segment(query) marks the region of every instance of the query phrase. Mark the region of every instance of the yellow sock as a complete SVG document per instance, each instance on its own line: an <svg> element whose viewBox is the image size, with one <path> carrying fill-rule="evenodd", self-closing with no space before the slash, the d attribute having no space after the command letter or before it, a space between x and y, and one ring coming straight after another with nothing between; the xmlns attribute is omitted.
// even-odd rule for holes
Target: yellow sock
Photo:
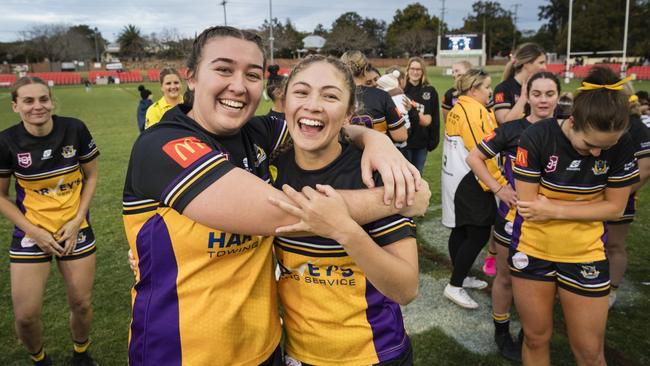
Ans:
<svg viewBox="0 0 650 366"><path fill-rule="evenodd" d="M91 343L91 341L89 338L83 342L72 341L74 342L74 352L78 353L82 353L86 352Z"/></svg>
<svg viewBox="0 0 650 366"><path fill-rule="evenodd" d="M32 361L37 362L43 360L45 357L45 353L43 345L40 350L36 353L32 354L30 354L30 359L31 357Z"/></svg>

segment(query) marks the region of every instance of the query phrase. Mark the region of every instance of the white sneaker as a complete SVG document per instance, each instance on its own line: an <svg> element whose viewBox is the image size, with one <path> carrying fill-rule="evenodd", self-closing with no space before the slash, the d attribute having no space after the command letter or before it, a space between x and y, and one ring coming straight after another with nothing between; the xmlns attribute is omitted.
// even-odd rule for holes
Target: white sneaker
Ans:
<svg viewBox="0 0 650 366"><path fill-rule="evenodd" d="M462 287L456 287L449 284L444 288L444 296L461 307L469 309L475 309L479 307L478 303L475 302Z"/></svg>
<svg viewBox="0 0 650 366"><path fill-rule="evenodd" d="M475 289L483 289L487 287L488 283L484 281L480 280L475 277L465 277L463 281L462 287L464 288Z"/></svg>

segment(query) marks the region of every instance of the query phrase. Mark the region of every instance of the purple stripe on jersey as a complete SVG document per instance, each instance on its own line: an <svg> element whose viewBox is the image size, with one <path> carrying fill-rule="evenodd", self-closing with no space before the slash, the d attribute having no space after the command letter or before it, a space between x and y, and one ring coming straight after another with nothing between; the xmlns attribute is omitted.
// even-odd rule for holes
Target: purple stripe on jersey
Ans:
<svg viewBox="0 0 650 366"><path fill-rule="evenodd" d="M131 340L129 346L129 366L160 365L182 365L182 352L180 339L178 294L176 288L176 281L178 273L177 264L170 237L166 226L160 215L154 215L139 231L136 241L136 245L139 257L140 281L134 286L137 293L133 307L131 330Z"/></svg>
<svg viewBox="0 0 650 366"><path fill-rule="evenodd" d="M513 172L514 162L516 157L512 157L510 154L506 154L505 161L503 165L504 176L509 184L514 189L515 185L514 180L514 170ZM509 211L508 205L501 201L500 200L498 209L498 213L502 218L506 218Z"/></svg>
<svg viewBox="0 0 650 366"><path fill-rule="evenodd" d="M518 248L519 241L521 234L521 229L524 222L524 221L523 217L518 214L518 212L517 212L513 223L513 227L511 243L511 247L514 249Z"/></svg>
<svg viewBox="0 0 650 366"><path fill-rule="evenodd" d="M405 332L401 310L398 304L386 297L380 292L366 279L366 292L365 296L368 307L366 311L366 316L373 333L373 341L379 362L390 360L398 357L407 349L409 342Z"/></svg>
<svg viewBox="0 0 650 366"><path fill-rule="evenodd" d="M603 228L603 233L600 239L604 245L605 253L606 258L608 258L607 248L608 232L607 222L602 222Z"/></svg>
<svg viewBox="0 0 650 366"><path fill-rule="evenodd" d="M27 212L24 206L25 192L23 187L19 185L17 181L16 181L15 185L16 197L16 204L20 211L23 215ZM24 237L25 233L20 229L16 226L14 227L13 236L16 237L20 237L20 238Z"/></svg>
<svg viewBox="0 0 650 366"><path fill-rule="evenodd" d="M222 154L222 152L217 150L218 151L213 151L208 153L186 168L169 184L167 186L161 195L160 200L163 201L163 198L167 196L171 190L175 188L178 183L188 175L194 171L198 166L202 164L209 159L214 157L216 155Z"/></svg>

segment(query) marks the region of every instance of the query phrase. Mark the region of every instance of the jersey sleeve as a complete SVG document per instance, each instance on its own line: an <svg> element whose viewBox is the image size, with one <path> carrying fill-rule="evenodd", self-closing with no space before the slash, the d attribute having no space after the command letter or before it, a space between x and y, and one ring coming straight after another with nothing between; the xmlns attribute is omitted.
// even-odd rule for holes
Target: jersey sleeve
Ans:
<svg viewBox="0 0 650 366"><path fill-rule="evenodd" d="M452 88L448 90L447 90L443 97L443 99L441 105L442 109L449 111L453 107L452 103L453 99L453 93L454 89Z"/></svg>
<svg viewBox="0 0 650 366"><path fill-rule="evenodd" d="M498 127L489 134L483 138L477 146L477 147L485 156L489 157L493 157L505 149L508 145L509 138L507 129L503 127L509 126L508 124Z"/></svg>
<svg viewBox="0 0 650 366"><path fill-rule="evenodd" d="M132 152L129 167L129 177L125 187L130 187L131 194L142 199L151 199L182 213L186 206L200 193L235 167L229 162L224 154L193 131L162 128L143 135L137 140Z"/></svg>
<svg viewBox="0 0 650 366"><path fill-rule="evenodd" d="M79 144L79 159L80 163L87 163L95 159L99 155L99 151L87 127L83 122L79 121L77 129L78 140Z"/></svg>
<svg viewBox="0 0 650 366"><path fill-rule="evenodd" d="M629 134L634 144L636 150L635 152L635 156L637 159L650 158L650 129L639 119L631 119L630 121L631 125L630 129Z"/></svg>
<svg viewBox="0 0 650 366"><path fill-rule="evenodd" d="M275 118L268 116L254 116L248 123L251 128L261 135L260 139L264 149L270 156L273 152L278 148L286 143L289 139L289 135L287 125L285 119Z"/></svg>
<svg viewBox="0 0 650 366"><path fill-rule="evenodd" d="M514 97L510 91L507 87L505 81L496 86L494 91L493 104L492 108L495 111L502 109L511 109L513 105L513 101Z"/></svg>
<svg viewBox="0 0 650 366"><path fill-rule="evenodd" d="M516 155L515 164L513 171L515 179L531 183L540 183L542 169L541 154L542 156L541 146L543 146L543 137L541 132L545 130L539 128L528 128L522 133Z"/></svg>
<svg viewBox="0 0 650 366"><path fill-rule="evenodd" d="M622 188L639 182L639 170L637 161L634 155L636 146L632 142L629 134L624 134L617 144L618 151L613 156L614 158L608 175L607 186L613 188Z"/></svg>
<svg viewBox="0 0 650 366"><path fill-rule="evenodd" d="M373 222L365 225L363 227L369 234L374 241L380 246L386 246L408 237L416 237L416 226L414 222L411 218L405 217L398 215L394 215Z"/></svg>
<svg viewBox="0 0 650 366"><path fill-rule="evenodd" d="M385 110L386 116L385 116L387 124L389 130L395 130L401 127L405 124L405 117L399 111L393 100L388 93L385 93Z"/></svg>
<svg viewBox="0 0 650 366"><path fill-rule="evenodd" d="M7 178L11 176L13 172L13 163L11 153L9 149L8 144L5 140L3 136L0 136L0 178Z"/></svg>

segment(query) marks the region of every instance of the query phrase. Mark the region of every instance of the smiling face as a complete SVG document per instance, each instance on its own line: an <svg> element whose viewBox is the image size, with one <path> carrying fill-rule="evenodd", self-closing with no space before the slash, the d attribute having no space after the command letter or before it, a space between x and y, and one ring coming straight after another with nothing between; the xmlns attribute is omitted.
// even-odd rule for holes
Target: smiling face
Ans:
<svg viewBox="0 0 650 366"><path fill-rule="evenodd" d="M17 97L15 102L12 102L12 110L19 115L28 130L30 126L41 128L49 123L52 123L52 111L54 107L48 87L42 84L36 83L32 83L20 87L17 91Z"/></svg>
<svg viewBox="0 0 650 366"><path fill-rule="evenodd" d="M603 150L607 150L616 144L625 131L599 131L589 128L583 131L578 131L574 129L574 122L573 117L569 117L562 126L562 130L571 143L572 147L581 155L586 156L591 155L595 157L599 157Z"/></svg>
<svg viewBox="0 0 650 366"><path fill-rule="evenodd" d="M334 160L338 155L340 148L338 140L339 133L343 125L350 117L349 103L352 96L347 86L343 75L336 67L323 61L310 64L292 77L288 85L285 100L285 112L290 134L293 138L297 161L300 165L300 156L309 155L312 159L317 158L323 166Z"/></svg>
<svg viewBox="0 0 650 366"><path fill-rule="evenodd" d="M545 78L538 78L533 81L530 90L528 90L528 102L531 108L531 116L538 120L549 118L553 116L558 99L558 95L557 86L553 80Z"/></svg>
<svg viewBox="0 0 650 366"><path fill-rule="evenodd" d="M180 97L181 93L181 81L178 75L174 74L165 75L161 83L161 91L168 102L176 100Z"/></svg>
<svg viewBox="0 0 650 366"><path fill-rule="evenodd" d="M414 85L418 85L421 83L423 74L423 67L420 62L416 61L414 61L409 64L407 69L407 73L409 80L410 83Z"/></svg>
<svg viewBox="0 0 650 366"><path fill-rule="evenodd" d="M372 70L371 70L366 73L366 80L365 85L369 87L377 87L377 80L378 80L380 76L376 71Z"/></svg>
<svg viewBox="0 0 650 366"><path fill-rule="evenodd" d="M194 91L194 98L193 107L189 115L210 132L217 134L230 135L237 133L242 126L252 117L259 103L264 85L263 79L264 67L264 59L262 51L254 42L227 36L218 36L207 41L203 48L197 70L188 80L188 87Z"/></svg>

